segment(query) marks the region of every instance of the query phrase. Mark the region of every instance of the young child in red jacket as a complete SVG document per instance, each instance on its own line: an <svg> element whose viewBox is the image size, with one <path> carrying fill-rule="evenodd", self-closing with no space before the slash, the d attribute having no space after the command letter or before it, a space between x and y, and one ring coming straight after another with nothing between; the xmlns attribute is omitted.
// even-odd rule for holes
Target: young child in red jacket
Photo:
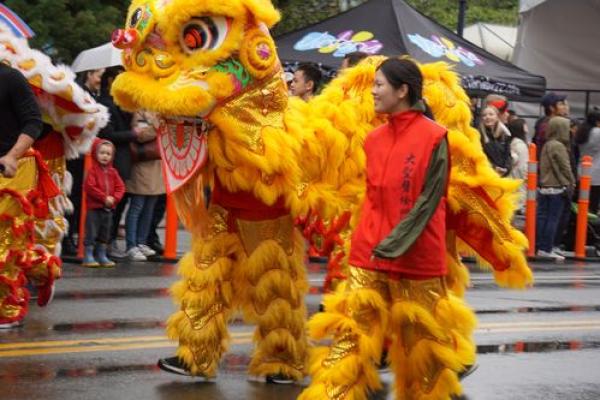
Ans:
<svg viewBox="0 0 600 400"><path fill-rule="evenodd" d="M92 166L85 179L84 186L84 192L86 197L87 211L84 242L85 252L83 266L90 267L112 267L116 264L107 258L107 247L109 242L114 209L125 194L125 186L118 172L112 165L115 152L114 146L110 141L103 139L95 139L92 150ZM94 249L96 250L97 261L95 258Z"/></svg>

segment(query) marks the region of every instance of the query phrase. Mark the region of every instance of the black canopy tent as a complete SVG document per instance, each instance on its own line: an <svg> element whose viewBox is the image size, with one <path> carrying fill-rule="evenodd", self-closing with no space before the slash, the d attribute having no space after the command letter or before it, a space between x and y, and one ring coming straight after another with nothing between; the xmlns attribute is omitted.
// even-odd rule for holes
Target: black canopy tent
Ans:
<svg viewBox="0 0 600 400"><path fill-rule="evenodd" d="M333 17L297 31L285 34L276 38L279 54L283 62L309 61L317 63L329 68L338 68L344 55L354 51L362 51L370 54L393 55L408 54L420 62L444 61L452 64L461 75L463 87L473 96L483 96L490 93L502 94L515 101L536 102L543 96L546 84L544 77L531 74L489 53L464 39L420 13L401 0L372 0Z"/></svg>

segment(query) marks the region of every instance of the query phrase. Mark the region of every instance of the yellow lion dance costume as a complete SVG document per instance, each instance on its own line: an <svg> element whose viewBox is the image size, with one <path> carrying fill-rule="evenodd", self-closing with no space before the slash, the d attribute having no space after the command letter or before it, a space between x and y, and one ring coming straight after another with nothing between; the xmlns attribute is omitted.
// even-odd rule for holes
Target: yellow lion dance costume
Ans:
<svg viewBox="0 0 600 400"><path fill-rule="evenodd" d="M181 281L171 289L180 309L168 320L168 336L179 341L177 355L191 375L213 377L229 339L226 324L234 311L241 308L247 320L258 325L254 337L256 347L248 373L260 376L284 375L300 381L308 369L304 301L307 288L304 266L304 240L293 224L293 218L314 212L328 222L348 212L356 213L364 191L365 156L362 148L365 136L382 121L373 110L371 87L379 58L370 59L336 78L320 95L307 103L288 96L274 43L267 30L280 19L269 0L158 0L152 1L134 0L130 8L126 28L114 33L113 43L124 50L123 59L127 72L118 77L112 88L116 100L125 110L148 109L162 114L167 120L159 135L166 181L176 200L179 215L193 235L193 250L180 261ZM452 167L448 202L454 230L448 232L450 273L446 283L452 295L461 297L469 280L467 269L460 262L458 250L478 254L481 262L492 266L499 285L523 288L533 280L523 254L527 239L510 226L516 182L502 179L492 170L481 148L479 134L468 125L471 119L467 97L447 64L422 65L425 81L424 94L438 122L448 128ZM359 367L378 361L382 343L365 335L367 354L354 353L352 347L325 362L323 351L316 351L311 368L317 392L307 398L363 399L365 390L379 387L379 379ZM332 335L338 340L349 327L339 309L369 301L358 297L347 305L335 294L325 301L329 311L308 326L316 338ZM460 332L471 352L461 359L475 361L471 336L475 319L468 311ZM429 396L413 397L435 399L442 393L457 392L457 382L445 380L439 392L434 375ZM329 390L340 379L350 379L357 374L358 390ZM432 362L430 350L414 357L421 370ZM203 190L208 184L214 189L210 207L206 211ZM424 326L425 331L439 331L439 327Z"/></svg>

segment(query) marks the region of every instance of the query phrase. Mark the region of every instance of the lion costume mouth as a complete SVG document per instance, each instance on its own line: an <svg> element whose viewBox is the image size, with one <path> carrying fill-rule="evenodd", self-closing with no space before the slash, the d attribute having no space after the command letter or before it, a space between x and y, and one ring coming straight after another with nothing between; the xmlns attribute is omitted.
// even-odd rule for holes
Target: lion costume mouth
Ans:
<svg viewBox="0 0 600 400"><path fill-rule="evenodd" d="M199 118L170 117L164 119L159 128L158 135L158 143L163 164L163 172L169 193L176 190L183 185L201 168L205 166L208 160L208 143L207 138L210 125L207 121Z"/></svg>

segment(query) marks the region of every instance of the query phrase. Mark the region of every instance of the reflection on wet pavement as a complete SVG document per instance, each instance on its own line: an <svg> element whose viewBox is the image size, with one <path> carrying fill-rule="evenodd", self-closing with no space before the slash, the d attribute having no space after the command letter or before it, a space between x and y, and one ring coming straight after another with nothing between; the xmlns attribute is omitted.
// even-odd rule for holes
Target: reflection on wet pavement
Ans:
<svg viewBox="0 0 600 400"><path fill-rule="evenodd" d="M151 298L170 297L169 288L147 289L136 289L103 290L77 291L58 292L54 295L54 300L79 300L102 299L124 299L147 298Z"/></svg>
<svg viewBox="0 0 600 400"><path fill-rule="evenodd" d="M55 367L37 362L28 362L20 360L4 363L0 376L0 382L7 383L23 379L38 381L46 381L67 378L93 377L106 374L119 373L157 373L161 370L154 364L102 365L93 365L71 368ZM600 349L600 341L548 341L528 342L522 341L511 343L484 345L477 345L477 354L499 354L540 353L562 351L574 351L594 349ZM244 375L251 360L250 354L245 353L227 353L222 359L219 368L219 376L236 375Z"/></svg>
<svg viewBox="0 0 600 400"><path fill-rule="evenodd" d="M527 342L521 341L509 344L491 345L478 345L477 350L477 354L502 353L539 353L559 351L572 351L594 349L600 349L600 341L581 341L575 340L573 341L553 341Z"/></svg>

